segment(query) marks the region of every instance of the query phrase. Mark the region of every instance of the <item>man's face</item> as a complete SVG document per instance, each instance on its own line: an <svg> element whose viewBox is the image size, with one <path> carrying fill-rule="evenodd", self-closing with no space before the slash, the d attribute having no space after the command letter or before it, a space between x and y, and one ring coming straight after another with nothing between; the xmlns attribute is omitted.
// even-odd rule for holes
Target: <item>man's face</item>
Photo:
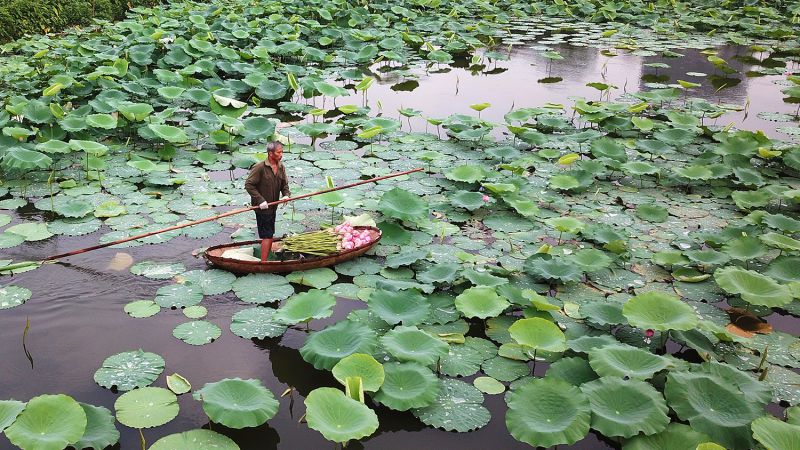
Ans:
<svg viewBox="0 0 800 450"><path fill-rule="evenodd" d="M283 151L283 147L278 145L274 152L267 153L271 162L276 163L280 162L282 158Z"/></svg>

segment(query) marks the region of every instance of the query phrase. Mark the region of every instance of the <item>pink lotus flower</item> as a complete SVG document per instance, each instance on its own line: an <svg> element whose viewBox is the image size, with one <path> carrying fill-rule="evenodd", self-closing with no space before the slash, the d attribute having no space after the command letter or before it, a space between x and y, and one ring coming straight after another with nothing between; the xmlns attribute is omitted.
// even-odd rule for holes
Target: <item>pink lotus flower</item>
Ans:
<svg viewBox="0 0 800 450"><path fill-rule="evenodd" d="M484 194L482 198L483 201L486 202L490 201L490 197L488 195Z"/></svg>
<svg viewBox="0 0 800 450"><path fill-rule="evenodd" d="M654 336L654 330L650 329L646 329L644 333L646 337L650 338Z"/></svg>

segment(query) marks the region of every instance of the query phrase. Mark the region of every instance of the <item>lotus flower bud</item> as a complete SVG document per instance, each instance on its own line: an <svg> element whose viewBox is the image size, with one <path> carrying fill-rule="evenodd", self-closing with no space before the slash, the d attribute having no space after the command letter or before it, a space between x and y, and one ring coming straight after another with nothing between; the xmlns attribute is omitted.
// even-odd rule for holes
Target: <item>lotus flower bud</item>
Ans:
<svg viewBox="0 0 800 450"><path fill-rule="evenodd" d="M353 242L345 242L343 245L344 249L349 250L353 249L354 247L354 246Z"/></svg>
<svg viewBox="0 0 800 450"><path fill-rule="evenodd" d="M363 243L361 239L359 238L355 238L354 242L355 246L361 246Z"/></svg>

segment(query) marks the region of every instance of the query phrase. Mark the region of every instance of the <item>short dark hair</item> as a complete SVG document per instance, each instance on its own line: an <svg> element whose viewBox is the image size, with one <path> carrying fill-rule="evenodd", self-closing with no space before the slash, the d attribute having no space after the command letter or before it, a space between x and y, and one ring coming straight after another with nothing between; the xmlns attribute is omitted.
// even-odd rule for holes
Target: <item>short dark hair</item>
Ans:
<svg viewBox="0 0 800 450"><path fill-rule="evenodd" d="M266 148L268 153L272 153L276 151L279 147L282 148L283 146L282 142L276 141L272 141L267 144Z"/></svg>

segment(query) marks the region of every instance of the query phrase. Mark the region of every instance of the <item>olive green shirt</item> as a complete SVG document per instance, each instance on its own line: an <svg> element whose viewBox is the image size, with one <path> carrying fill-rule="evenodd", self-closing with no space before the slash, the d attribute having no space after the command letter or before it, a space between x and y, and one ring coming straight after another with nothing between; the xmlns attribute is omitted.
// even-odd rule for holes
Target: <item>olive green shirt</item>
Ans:
<svg viewBox="0 0 800 450"><path fill-rule="evenodd" d="M290 191L288 185L288 179L284 165L279 162L277 175L272 169L267 160L256 164L252 167L245 183L245 188L251 197L251 205L256 206L265 201L272 202L279 200L281 195L290 196ZM268 209L275 209L275 205Z"/></svg>

